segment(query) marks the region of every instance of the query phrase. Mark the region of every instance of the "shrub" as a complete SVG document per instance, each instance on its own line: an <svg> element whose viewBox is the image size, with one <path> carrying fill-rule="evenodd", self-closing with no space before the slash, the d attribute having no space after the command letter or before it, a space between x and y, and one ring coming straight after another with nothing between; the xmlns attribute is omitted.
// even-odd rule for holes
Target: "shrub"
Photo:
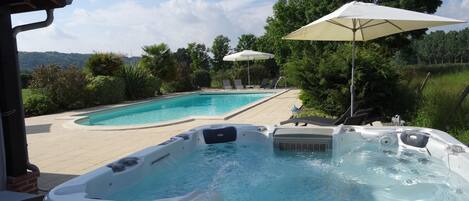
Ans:
<svg viewBox="0 0 469 201"><path fill-rule="evenodd" d="M193 74L193 82L195 86L200 87L210 87L211 81L210 73L208 71L204 70L195 70Z"/></svg>
<svg viewBox="0 0 469 201"><path fill-rule="evenodd" d="M122 58L123 57L113 53L95 53L86 61L85 66L85 71L89 73L94 76L100 76L98 75L107 76L115 76L121 70L124 65L124 63Z"/></svg>
<svg viewBox="0 0 469 201"><path fill-rule="evenodd" d="M119 75L123 80L125 84L125 95L127 99L134 100L144 98L153 97L156 92L160 90L161 82L147 70L143 68L129 65L124 67Z"/></svg>
<svg viewBox="0 0 469 201"><path fill-rule="evenodd" d="M170 82L163 82L161 85L161 92L164 94L176 92L180 92L189 91L193 89L192 83L190 79L186 81L180 80L178 80Z"/></svg>
<svg viewBox="0 0 469 201"><path fill-rule="evenodd" d="M56 84L54 89L51 90L54 95L50 97L55 103L59 105L60 108L71 109L75 109L82 108L86 106L86 102L85 101L87 97L85 90L87 83L85 75L81 70L75 67L67 67L62 70L59 78Z"/></svg>
<svg viewBox="0 0 469 201"><path fill-rule="evenodd" d="M189 91L194 89L194 86L192 82L192 70L188 64L184 62L179 62L175 64L176 68L176 74L175 78L171 81L167 81L163 83L161 89L163 93L180 92L185 91Z"/></svg>
<svg viewBox="0 0 469 201"><path fill-rule="evenodd" d="M297 83L303 90L302 99L304 104L310 107L318 109L330 115L338 115L343 113L350 104L350 92L349 87L350 83L351 63L351 45L341 45L335 52L327 53L321 60L316 63L306 60L300 61L296 61L294 65L287 66L287 68L294 68L296 72L292 74ZM395 109L401 105L396 100L398 89L398 75L390 59L381 56L378 50L372 47L360 48L357 52L355 78L355 101L360 102L367 107L372 107L381 112L390 115L396 113ZM293 70L289 69L290 73Z"/></svg>
<svg viewBox="0 0 469 201"><path fill-rule="evenodd" d="M22 72L20 75L21 83L21 87L24 89L29 87L32 77L31 73L27 72Z"/></svg>
<svg viewBox="0 0 469 201"><path fill-rule="evenodd" d="M41 89L44 88L49 88L54 85L55 85L59 77L62 70L61 66L55 65L42 65L37 68L34 69L32 73L32 79L30 84L31 88Z"/></svg>
<svg viewBox="0 0 469 201"><path fill-rule="evenodd" d="M48 97L44 95L37 92L31 92L24 100L24 107L25 115L28 116L33 116L47 114L51 113L59 111L58 110L58 108L56 104Z"/></svg>
<svg viewBox="0 0 469 201"><path fill-rule="evenodd" d="M165 94L176 92L176 87L174 86L174 82L162 82L160 90L160 92L158 93Z"/></svg>
<svg viewBox="0 0 469 201"><path fill-rule="evenodd" d="M87 82L86 78L84 73L77 68L72 66L65 68L61 68L56 65L49 65L47 66L42 66L34 70L32 74L31 88L39 90L61 109L75 109L85 107L86 94L85 89Z"/></svg>
<svg viewBox="0 0 469 201"><path fill-rule="evenodd" d="M93 98L92 99L93 103L98 104L110 104L117 103L124 100L125 94L125 81L121 78L117 77L105 76L98 76L93 78L92 78L90 82L87 87L89 91Z"/></svg>

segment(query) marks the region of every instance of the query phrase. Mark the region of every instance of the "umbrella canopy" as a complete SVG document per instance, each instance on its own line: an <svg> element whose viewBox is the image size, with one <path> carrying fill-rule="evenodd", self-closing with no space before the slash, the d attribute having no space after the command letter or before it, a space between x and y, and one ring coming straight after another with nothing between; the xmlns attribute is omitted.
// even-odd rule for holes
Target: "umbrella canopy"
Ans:
<svg viewBox="0 0 469 201"><path fill-rule="evenodd" d="M293 40L306 40L329 41L352 41L353 46L352 51L352 60L351 83L350 89L351 95L351 115L353 115L354 93L355 46L355 41L366 41L402 32L422 29L431 27L461 23L465 23L463 21L422 13L389 7L381 6L371 3L366 3L353 1L344 5L335 11L287 35L282 39Z"/></svg>
<svg viewBox="0 0 469 201"><path fill-rule="evenodd" d="M249 50L243 50L243 51L228 55L223 58L224 61L244 61L259 60L263 60L270 59L274 57L274 55L272 54L261 52Z"/></svg>
<svg viewBox="0 0 469 201"><path fill-rule="evenodd" d="M353 1L344 5L335 11L285 36L284 39L297 40L339 41L365 41L402 32L422 29L432 27L460 23L464 23L464 21L437 16L401 9L377 5L372 3L366 3ZM353 36L355 31L356 37Z"/></svg>
<svg viewBox="0 0 469 201"><path fill-rule="evenodd" d="M225 61L248 61L248 85L250 85L250 78L249 65L249 61L254 60L265 60L270 59L274 57L274 55L272 54L261 52L249 50L243 50L243 51L225 56L223 59Z"/></svg>

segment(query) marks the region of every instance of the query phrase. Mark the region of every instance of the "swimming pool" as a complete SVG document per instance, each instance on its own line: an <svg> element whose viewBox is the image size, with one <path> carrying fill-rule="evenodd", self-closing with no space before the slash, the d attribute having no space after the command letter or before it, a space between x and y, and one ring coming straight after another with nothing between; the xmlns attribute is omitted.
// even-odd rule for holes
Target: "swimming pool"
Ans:
<svg viewBox="0 0 469 201"><path fill-rule="evenodd" d="M310 128L270 127L266 126L225 124L223 125L208 125L192 129L156 146L150 147L89 173L73 179L51 190L45 200L50 201L72 200L181 201L242 201L246 200L259 201L282 201L286 200L307 201L311 200L322 201L412 201L416 200L429 201L449 200L454 201L465 201L469 195L468 171L469 165L469 149L446 133L433 129L409 127L381 127L343 126Z"/></svg>
<svg viewBox="0 0 469 201"><path fill-rule="evenodd" d="M198 93L171 98L151 101L146 103L138 104L87 114L86 118L80 119L75 123L88 126L118 126L133 125L152 124L180 120L195 117L206 117L221 116L258 101L273 95L275 93L267 92L257 93Z"/></svg>

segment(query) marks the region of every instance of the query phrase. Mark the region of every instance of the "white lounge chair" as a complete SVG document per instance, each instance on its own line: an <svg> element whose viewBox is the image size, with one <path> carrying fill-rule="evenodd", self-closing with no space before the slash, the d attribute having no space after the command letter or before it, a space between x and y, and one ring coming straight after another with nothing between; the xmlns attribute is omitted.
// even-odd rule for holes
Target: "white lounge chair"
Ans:
<svg viewBox="0 0 469 201"><path fill-rule="evenodd" d="M233 89L232 85L231 84L230 80L223 80L223 89L226 89L224 90L229 89Z"/></svg>
<svg viewBox="0 0 469 201"><path fill-rule="evenodd" d="M235 89L244 89L244 87L241 80L239 79L235 79L237 80L234 80Z"/></svg>

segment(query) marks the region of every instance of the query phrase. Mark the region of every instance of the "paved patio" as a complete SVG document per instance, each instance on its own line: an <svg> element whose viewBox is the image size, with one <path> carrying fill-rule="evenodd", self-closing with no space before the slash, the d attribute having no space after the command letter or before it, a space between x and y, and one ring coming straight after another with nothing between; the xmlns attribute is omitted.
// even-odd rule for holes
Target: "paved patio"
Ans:
<svg viewBox="0 0 469 201"><path fill-rule="evenodd" d="M61 183L69 179L93 170L97 168L129 154L150 146L160 143L181 132L200 125L216 123L244 123L267 124L276 124L290 117L292 106L301 104L298 98L299 90L291 90L287 92L239 114L227 120L197 120L179 124L168 126L153 128L119 131L89 131L77 128L64 127L65 123L70 121L70 116L82 113L105 108L107 107L99 107L85 110L68 112L57 114L26 118L28 147L30 161L40 167L41 171L41 176L39 179L39 187L44 190L48 190Z"/></svg>

